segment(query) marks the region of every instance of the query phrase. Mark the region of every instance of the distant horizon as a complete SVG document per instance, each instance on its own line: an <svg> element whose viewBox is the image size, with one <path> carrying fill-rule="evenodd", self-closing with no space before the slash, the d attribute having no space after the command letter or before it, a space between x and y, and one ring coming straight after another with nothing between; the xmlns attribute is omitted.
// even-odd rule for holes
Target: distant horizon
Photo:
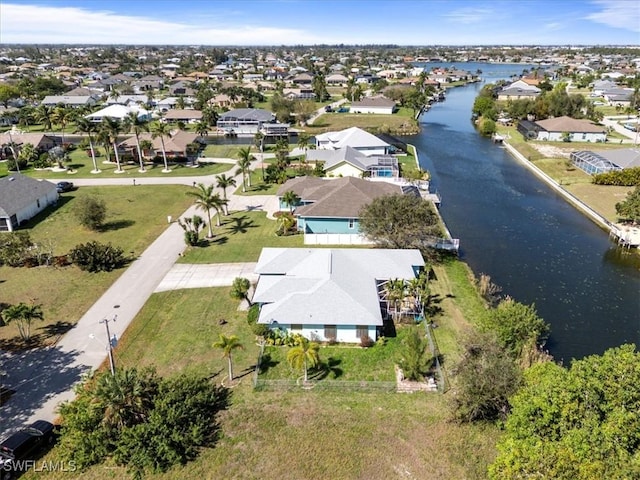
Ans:
<svg viewBox="0 0 640 480"><path fill-rule="evenodd" d="M395 46L399 47L530 46L547 47L558 46L640 46L640 9L637 0L430 0L303 0L218 0L211 2L188 0L177 2L158 0L152 3L140 0L121 1L93 0L3 0L0 4L0 45L78 45L243 47L330 46Z"/></svg>

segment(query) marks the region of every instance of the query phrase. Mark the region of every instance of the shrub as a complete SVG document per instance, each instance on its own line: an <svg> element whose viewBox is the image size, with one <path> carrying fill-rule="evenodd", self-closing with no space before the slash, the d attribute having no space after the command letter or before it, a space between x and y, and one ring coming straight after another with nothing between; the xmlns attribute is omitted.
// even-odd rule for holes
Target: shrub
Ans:
<svg viewBox="0 0 640 480"><path fill-rule="evenodd" d="M93 197L88 197L76 204L74 212L76 217L80 223L82 225L92 230L98 230L102 225L106 216L106 206L104 201Z"/></svg>
<svg viewBox="0 0 640 480"><path fill-rule="evenodd" d="M372 347L375 343L368 335L365 335L360 338L360 343L361 347L366 348Z"/></svg>
<svg viewBox="0 0 640 480"><path fill-rule="evenodd" d="M249 308L247 315L247 321L253 333L257 336L265 337L269 336L270 329L267 325L263 324L258 324L257 321L259 317L259 307L256 303Z"/></svg>
<svg viewBox="0 0 640 480"><path fill-rule="evenodd" d="M44 153L40 154L33 162L33 167L36 168L46 168L51 167L52 163L50 158L49 157L48 153Z"/></svg>
<svg viewBox="0 0 640 480"><path fill-rule="evenodd" d="M18 267L23 266L25 262L30 255L30 250L34 245L28 232L22 231L17 232L8 232L0 234L0 265L5 265L13 267Z"/></svg>
<svg viewBox="0 0 640 480"><path fill-rule="evenodd" d="M124 265L125 259L122 248L112 246L111 244L102 244L96 241L92 241L85 244L79 244L70 251L69 256L72 263L76 265L82 270L91 272L110 271L119 268Z"/></svg>
<svg viewBox="0 0 640 480"><path fill-rule="evenodd" d="M597 174L593 176L593 183L601 185L630 186L640 186L640 167L635 167L622 170Z"/></svg>

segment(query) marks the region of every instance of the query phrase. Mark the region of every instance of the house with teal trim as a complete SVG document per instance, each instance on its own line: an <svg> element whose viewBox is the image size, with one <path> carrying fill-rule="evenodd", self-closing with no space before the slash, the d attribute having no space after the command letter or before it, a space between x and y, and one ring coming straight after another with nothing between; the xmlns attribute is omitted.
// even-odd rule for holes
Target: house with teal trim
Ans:
<svg viewBox="0 0 640 480"><path fill-rule="evenodd" d="M425 262L419 250L399 249L339 249L317 248L263 248L255 270L259 277L252 300L260 309L258 323L289 333L298 333L313 341L332 341L358 343L367 338L375 341L383 331L384 323L387 318L384 285L390 279L410 280L417 277Z"/></svg>
<svg viewBox="0 0 640 480"><path fill-rule="evenodd" d="M352 245L372 243L360 233L359 220L360 210L377 198L389 195L408 193L419 195L417 188L405 193L402 186L383 181L375 181L354 177L346 177L331 179L326 179L315 177L298 177L287 181L277 192L281 211L287 211L291 208L282 199L284 194L289 191L294 191L301 200L293 207L293 213L296 218L298 230L304 233L304 244Z"/></svg>

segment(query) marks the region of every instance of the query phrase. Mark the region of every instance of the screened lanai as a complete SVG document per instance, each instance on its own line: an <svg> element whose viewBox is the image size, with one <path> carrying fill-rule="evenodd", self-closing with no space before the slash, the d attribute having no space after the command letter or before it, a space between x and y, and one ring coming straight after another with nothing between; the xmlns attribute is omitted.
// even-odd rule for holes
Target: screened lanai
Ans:
<svg viewBox="0 0 640 480"><path fill-rule="evenodd" d="M577 151L571 153L570 157L572 162L579 168L589 174L595 174L607 172L614 170L622 170L619 166L613 163L595 152L589 151Z"/></svg>

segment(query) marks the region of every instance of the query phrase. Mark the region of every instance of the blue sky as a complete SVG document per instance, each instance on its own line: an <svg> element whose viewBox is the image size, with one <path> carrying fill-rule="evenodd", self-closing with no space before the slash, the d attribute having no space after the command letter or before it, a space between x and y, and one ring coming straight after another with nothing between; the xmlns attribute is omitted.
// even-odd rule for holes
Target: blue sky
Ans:
<svg viewBox="0 0 640 480"><path fill-rule="evenodd" d="M0 0L0 43L141 44L220 45L396 44L403 45L488 45L493 44L580 45L640 45L640 2L636 0L317 0L44 0Z"/></svg>

